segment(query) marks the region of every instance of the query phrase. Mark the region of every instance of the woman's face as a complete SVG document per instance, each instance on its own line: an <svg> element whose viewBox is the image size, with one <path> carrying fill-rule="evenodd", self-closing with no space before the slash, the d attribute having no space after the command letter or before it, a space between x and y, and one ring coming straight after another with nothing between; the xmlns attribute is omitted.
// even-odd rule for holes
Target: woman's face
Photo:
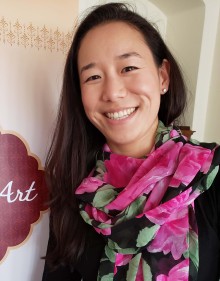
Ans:
<svg viewBox="0 0 220 281"><path fill-rule="evenodd" d="M123 22L111 22L96 27L89 31L83 39L79 50L78 59L78 67L80 82L82 100L86 115L91 122L105 137L108 145L113 152L129 156L138 157L144 156L151 150L154 143L155 134L158 124L158 114L160 103L160 98L164 88L168 89L169 83L169 64L165 59L162 65L158 68L155 63L152 54L141 33L131 26Z"/></svg>

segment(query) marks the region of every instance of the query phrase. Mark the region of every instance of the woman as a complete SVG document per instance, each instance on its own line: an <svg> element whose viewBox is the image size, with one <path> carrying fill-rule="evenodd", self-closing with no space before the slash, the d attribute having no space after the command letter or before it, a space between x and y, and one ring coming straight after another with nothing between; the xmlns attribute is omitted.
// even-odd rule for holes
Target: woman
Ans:
<svg viewBox="0 0 220 281"><path fill-rule="evenodd" d="M51 231L43 280L86 280L90 281L97 280L157 280L219 280L219 206L220 192L218 186L220 182L219 167L219 148L214 144L201 144L186 139L174 124L184 110L186 99L185 87L178 65L156 30L144 19L135 13L125 4L111 3L96 8L84 19L77 29L66 63L58 122L48 159L46 168L50 182L51 208Z"/></svg>

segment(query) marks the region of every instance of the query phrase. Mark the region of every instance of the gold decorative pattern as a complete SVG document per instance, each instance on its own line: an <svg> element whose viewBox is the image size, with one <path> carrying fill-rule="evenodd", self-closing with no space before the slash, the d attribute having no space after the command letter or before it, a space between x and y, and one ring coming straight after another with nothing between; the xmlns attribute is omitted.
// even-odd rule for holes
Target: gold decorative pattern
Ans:
<svg viewBox="0 0 220 281"><path fill-rule="evenodd" d="M54 30L48 28L44 25L40 27L38 26L34 26L31 22L27 25L22 23L18 20L15 22L8 21L2 16L0 19L0 44L3 43L3 44L12 46L15 45L20 46L26 48L35 48L38 50L42 49L46 51L55 52L61 52L64 54L66 54L71 44L75 27L74 27L72 31L66 33L61 31L58 27Z"/></svg>

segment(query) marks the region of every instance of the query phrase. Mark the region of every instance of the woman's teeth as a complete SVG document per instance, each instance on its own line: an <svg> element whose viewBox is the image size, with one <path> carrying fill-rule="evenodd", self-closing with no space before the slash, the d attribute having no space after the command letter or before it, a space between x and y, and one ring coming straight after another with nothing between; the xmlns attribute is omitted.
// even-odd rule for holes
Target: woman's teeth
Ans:
<svg viewBox="0 0 220 281"><path fill-rule="evenodd" d="M127 109L125 109L121 111L112 113L106 113L106 116L111 119L116 120L122 119L126 118L135 111L135 107Z"/></svg>

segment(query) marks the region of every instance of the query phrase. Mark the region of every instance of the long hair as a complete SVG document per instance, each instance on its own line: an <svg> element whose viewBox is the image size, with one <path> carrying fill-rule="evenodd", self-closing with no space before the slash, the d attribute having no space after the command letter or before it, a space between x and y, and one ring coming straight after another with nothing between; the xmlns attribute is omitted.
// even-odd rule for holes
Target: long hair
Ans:
<svg viewBox="0 0 220 281"><path fill-rule="evenodd" d="M86 226L79 214L78 207L78 203L74 195L74 191L81 182L87 175L95 163L95 155L105 142L105 138L90 122L85 114L82 102L77 64L78 53L82 39L93 28L101 24L113 21L122 21L134 27L144 36L146 43L152 52L155 63L159 67L166 58L170 64L170 83L168 92L161 97L161 102L159 112L159 119L167 125L174 121L180 116L184 109L186 101L186 92L180 69L178 65L159 34L155 28L145 19L133 11L129 5L118 3L109 3L95 8L85 17L76 30L72 44L68 54L64 71L64 77L57 123L51 147L49 151L46 163L46 173L49 180L51 219L51 231L52 243L48 248L47 258L48 263L54 267L60 264L74 264L83 252L85 246L86 234L85 230Z"/></svg>

